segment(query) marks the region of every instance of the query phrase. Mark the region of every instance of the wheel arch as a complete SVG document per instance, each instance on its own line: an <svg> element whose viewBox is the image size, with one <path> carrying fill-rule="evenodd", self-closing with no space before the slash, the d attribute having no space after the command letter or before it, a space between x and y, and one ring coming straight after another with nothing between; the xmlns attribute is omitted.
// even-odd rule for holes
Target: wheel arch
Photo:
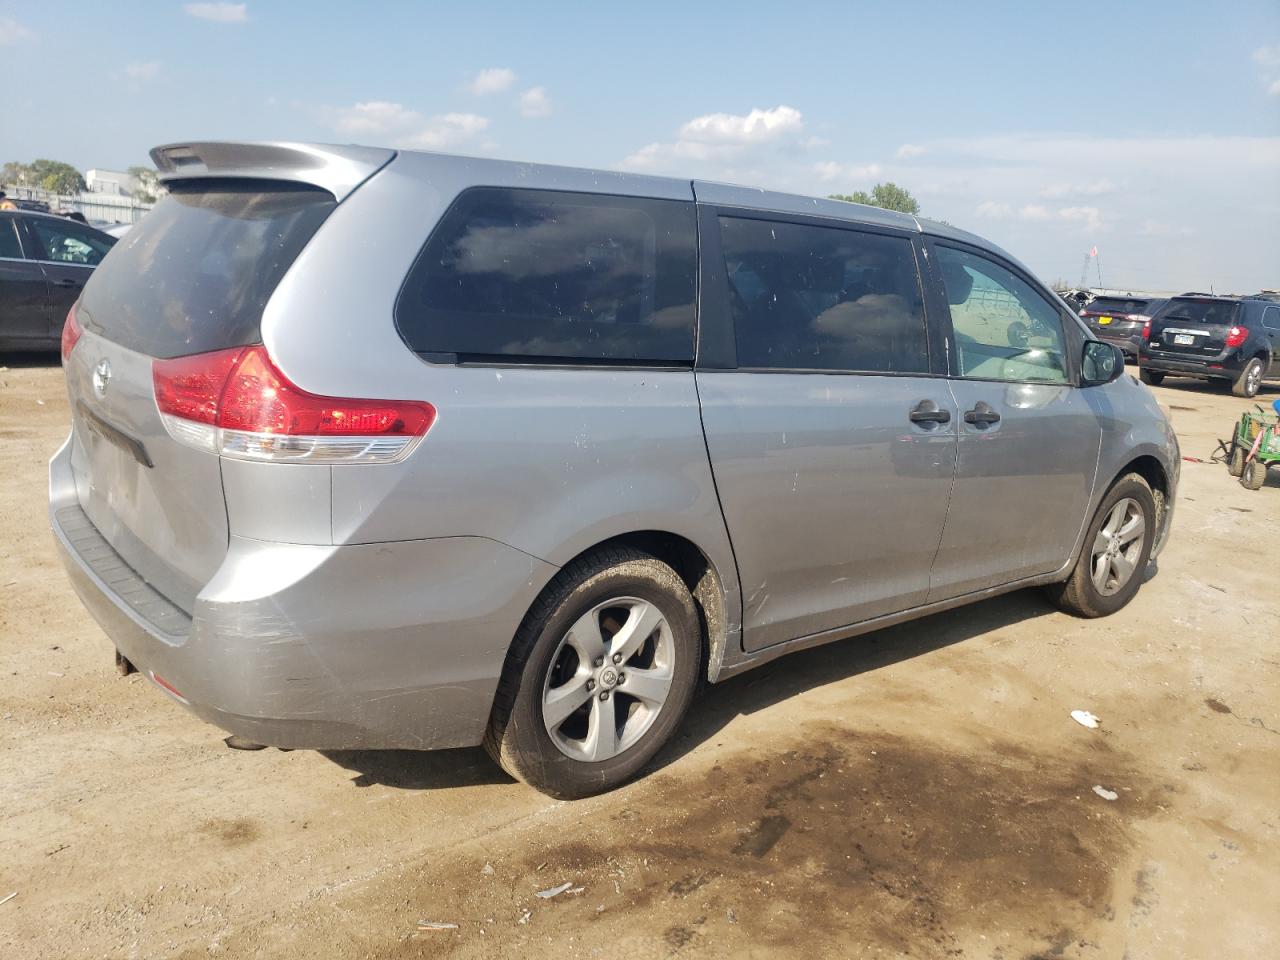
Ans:
<svg viewBox="0 0 1280 960"><path fill-rule="evenodd" d="M1168 470L1158 457L1151 454L1143 454L1130 460L1115 473L1105 489L1110 489L1119 479L1134 472L1143 478L1151 489L1155 500L1157 513L1156 522L1157 536L1152 555L1157 555L1167 533L1171 503L1172 485Z"/></svg>
<svg viewBox="0 0 1280 960"><path fill-rule="evenodd" d="M703 662L699 668L708 679L714 679L725 653L731 632L729 598L727 594L728 583L706 551L685 536L663 530L652 529L632 531L611 536L581 550L562 566L568 567L586 555L612 547L625 546L645 552L670 565L689 589L699 616ZM529 609L537 605L536 597Z"/></svg>

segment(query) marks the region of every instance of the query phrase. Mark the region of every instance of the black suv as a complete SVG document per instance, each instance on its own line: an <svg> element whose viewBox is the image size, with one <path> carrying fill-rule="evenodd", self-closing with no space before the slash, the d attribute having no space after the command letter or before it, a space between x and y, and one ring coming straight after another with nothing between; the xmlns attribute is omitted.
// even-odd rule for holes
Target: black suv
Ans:
<svg viewBox="0 0 1280 960"><path fill-rule="evenodd" d="M1139 354L1140 377L1145 384L1158 385L1168 374L1229 382L1236 397L1255 397L1264 379L1280 377L1280 303L1274 295L1238 296L1217 296L1188 293L1169 300L1150 321Z"/></svg>
<svg viewBox="0 0 1280 960"><path fill-rule="evenodd" d="M57 349L65 317L94 268L116 242L115 237L65 217L22 210L0 212L0 350L34 350Z"/></svg>
<svg viewBox="0 0 1280 960"><path fill-rule="evenodd" d="M1144 337L1145 329L1155 314L1167 301L1163 299L1136 295L1132 296L1099 296L1080 309L1079 314L1097 338L1113 343L1120 348L1130 362L1136 360Z"/></svg>

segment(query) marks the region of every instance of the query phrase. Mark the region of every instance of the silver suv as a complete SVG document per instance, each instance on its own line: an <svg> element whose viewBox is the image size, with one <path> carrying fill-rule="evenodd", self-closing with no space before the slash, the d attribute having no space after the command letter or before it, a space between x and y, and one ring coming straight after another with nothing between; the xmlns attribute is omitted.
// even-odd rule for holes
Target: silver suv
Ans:
<svg viewBox="0 0 1280 960"><path fill-rule="evenodd" d="M1063 608L1087 617L1114 613L1133 597L1168 533L1180 461L1174 435L1148 389L1014 258L967 232L879 209L700 182L376 149L296 144L185 143L152 151L170 194L106 256L67 319L62 347L74 429L50 465L50 517L74 587L117 647L117 656L199 716L254 742L293 748L437 748L484 744L510 774L558 797L604 791L637 774L677 729L703 678L714 683L785 654L1019 588L1045 585Z"/></svg>

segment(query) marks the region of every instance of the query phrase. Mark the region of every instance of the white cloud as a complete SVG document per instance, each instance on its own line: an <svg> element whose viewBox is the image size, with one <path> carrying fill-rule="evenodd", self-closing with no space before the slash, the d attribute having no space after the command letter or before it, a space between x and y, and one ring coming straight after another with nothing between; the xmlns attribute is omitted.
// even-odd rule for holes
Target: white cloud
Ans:
<svg viewBox="0 0 1280 960"><path fill-rule="evenodd" d="M1009 220L1044 221L1052 218L1052 214L1044 205L1034 204L1027 204L1017 207L1008 202L988 200L978 205L975 212L976 216L984 219L999 220Z"/></svg>
<svg viewBox="0 0 1280 960"><path fill-rule="evenodd" d="M904 143L897 149L896 153L897 159L912 159L922 156L928 152L926 148L919 145L908 143Z"/></svg>
<svg viewBox="0 0 1280 960"><path fill-rule="evenodd" d="M986 219L1010 219L1013 215L1013 209L1011 205L1003 202L985 201L977 207L975 212L978 217Z"/></svg>
<svg viewBox="0 0 1280 960"><path fill-rule="evenodd" d="M161 68L161 63L157 61L137 62L127 64L124 69L125 75L130 79L142 82L153 80L157 76Z"/></svg>
<svg viewBox="0 0 1280 960"><path fill-rule="evenodd" d="M1253 55L1253 59L1265 69L1280 69L1280 44L1264 46L1254 51Z"/></svg>
<svg viewBox="0 0 1280 960"><path fill-rule="evenodd" d="M1101 223L1100 212L1097 207L1089 206L1062 207L1058 211L1058 216L1067 221L1080 223L1088 229L1097 229Z"/></svg>
<svg viewBox="0 0 1280 960"><path fill-rule="evenodd" d="M470 82L469 87L472 94L482 96L506 91L515 83L517 76L513 70L503 67L481 69Z"/></svg>
<svg viewBox="0 0 1280 960"><path fill-rule="evenodd" d="M1043 189L1040 195L1047 199L1062 199L1073 196L1099 196L1114 193L1118 188L1114 183L1106 179L1102 179L1092 182L1079 184L1065 183L1054 184Z"/></svg>
<svg viewBox="0 0 1280 960"><path fill-rule="evenodd" d="M490 121L485 117L468 113L449 113L432 116L425 126L399 139L399 145L411 149L440 150L458 146L471 140L488 127Z"/></svg>
<svg viewBox="0 0 1280 960"><path fill-rule="evenodd" d="M814 164L813 168L820 181L828 182L838 180L844 182L859 182L868 181L880 175L882 169L876 164L851 165L841 164L835 161L824 161Z"/></svg>
<svg viewBox="0 0 1280 960"><path fill-rule="evenodd" d="M757 154L764 146L799 134L803 129L803 117L799 110L783 105L769 110L754 109L744 116L722 113L708 114L693 118L681 126L678 139L673 142L654 142L641 147L624 158L620 165L624 169L648 171L666 170L683 176L691 173L687 162L692 161L703 167L697 175L717 179L752 179L751 170L734 165L741 157ZM797 146L806 146L792 139L780 149L794 151Z"/></svg>
<svg viewBox="0 0 1280 960"><path fill-rule="evenodd" d="M220 23L242 23L248 20L246 3L211 2L197 2L184 4L183 10L192 17Z"/></svg>
<svg viewBox="0 0 1280 960"><path fill-rule="evenodd" d="M402 130L421 121L422 115L397 103L382 101L365 101L331 112L332 124L336 131L345 135L384 134Z"/></svg>
<svg viewBox="0 0 1280 960"><path fill-rule="evenodd" d="M798 132L804 126L801 112L784 104L769 110L754 109L745 115L714 113L697 117L684 124L680 131L680 139L701 142L712 142L745 144L763 142L776 139L786 134Z"/></svg>
<svg viewBox="0 0 1280 960"><path fill-rule="evenodd" d="M1188 226L1171 224L1155 220L1147 219L1143 224L1139 232L1141 236L1164 237L1187 237L1193 235L1194 230Z"/></svg>
<svg viewBox="0 0 1280 960"><path fill-rule="evenodd" d="M13 46L35 39L35 34L30 30L10 17L0 17L0 46Z"/></svg>
<svg viewBox="0 0 1280 960"><path fill-rule="evenodd" d="M1280 79L1273 81L1268 88L1268 94L1271 96L1280 96Z"/></svg>
<svg viewBox="0 0 1280 960"><path fill-rule="evenodd" d="M807 149L813 149L830 145L830 139L814 136L802 139L798 142L798 146Z"/></svg>
<svg viewBox="0 0 1280 960"><path fill-rule="evenodd" d="M535 86L521 93L518 98L519 108L522 115L527 118L542 118L550 115L552 111L552 106L544 88L540 86Z"/></svg>

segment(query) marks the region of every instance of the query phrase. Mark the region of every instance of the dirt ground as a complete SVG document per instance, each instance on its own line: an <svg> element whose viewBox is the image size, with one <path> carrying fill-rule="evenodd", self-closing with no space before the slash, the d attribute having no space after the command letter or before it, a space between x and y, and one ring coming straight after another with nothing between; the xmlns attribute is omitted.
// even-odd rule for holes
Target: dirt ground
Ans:
<svg viewBox="0 0 1280 960"><path fill-rule="evenodd" d="M108 643L65 583L46 523L45 463L67 432L68 415L57 362L0 357L0 899L0 954L6 958L717 957L1267 958L1280 956L1280 736L1279 475L1260 492L1245 491L1220 464L1185 462L1172 540L1154 577L1119 616L1087 623L1058 613L1028 591L787 658L705 692L682 735L647 778L609 795L575 803L554 802L504 777L480 750L416 753L239 752L140 678L116 676ZM1207 385L1175 380L1156 392L1172 412L1186 455L1207 460L1246 403ZM1089 731L1069 718L1077 707L1101 716L1102 728ZM455 923L456 929L417 931L419 919ZM534 895L568 881L574 888L551 900Z"/></svg>

